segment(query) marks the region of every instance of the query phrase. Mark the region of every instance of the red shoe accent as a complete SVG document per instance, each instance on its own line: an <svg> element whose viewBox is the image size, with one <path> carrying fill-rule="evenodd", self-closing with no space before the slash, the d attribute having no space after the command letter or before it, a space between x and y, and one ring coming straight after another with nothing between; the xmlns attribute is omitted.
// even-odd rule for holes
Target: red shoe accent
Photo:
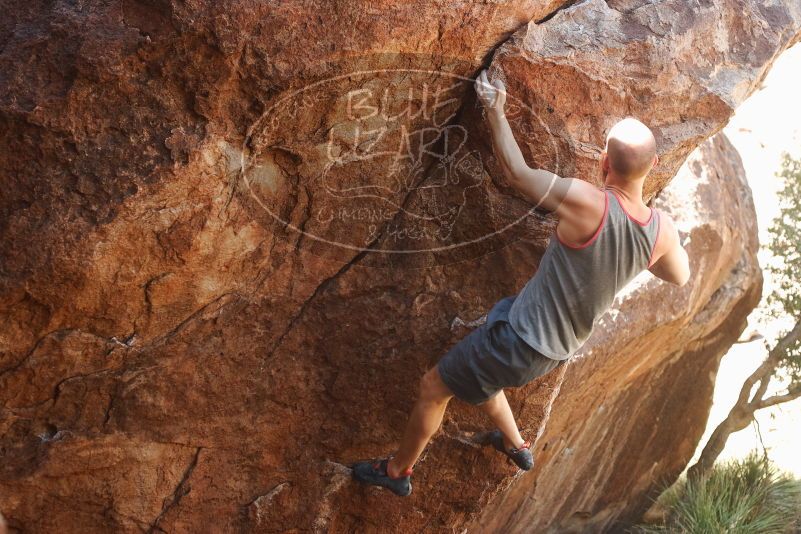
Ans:
<svg viewBox="0 0 801 534"><path fill-rule="evenodd" d="M390 455L387 459L387 468L386 473L389 478L393 479L397 479L404 478L408 476L411 476L413 472L413 468L411 467L406 469L402 474L397 477L393 477L389 474L388 469L389 460L394 457Z"/></svg>

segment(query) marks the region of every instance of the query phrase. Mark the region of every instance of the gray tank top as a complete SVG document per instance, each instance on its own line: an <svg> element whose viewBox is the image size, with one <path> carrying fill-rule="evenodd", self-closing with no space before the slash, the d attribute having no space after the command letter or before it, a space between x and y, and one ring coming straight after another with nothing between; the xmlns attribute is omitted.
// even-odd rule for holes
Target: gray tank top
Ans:
<svg viewBox="0 0 801 534"><path fill-rule="evenodd" d="M564 360L573 355L589 337L595 322L612 304L617 293L639 273L648 267L659 230L659 213L653 208L648 221L639 221L627 213L616 193L605 189L605 209L602 221L597 231L587 242L580 246L563 243L556 234L551 238L535 275L530 279L516 298L509 311L509 321L514 330L533 348L549 358Z"/></svg>

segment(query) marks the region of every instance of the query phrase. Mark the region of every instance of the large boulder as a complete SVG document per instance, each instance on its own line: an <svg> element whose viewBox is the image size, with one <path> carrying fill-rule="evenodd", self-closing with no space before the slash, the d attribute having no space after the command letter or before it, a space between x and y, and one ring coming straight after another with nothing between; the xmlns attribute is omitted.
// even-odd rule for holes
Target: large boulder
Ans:
<svg viewBox="0 0 801 534"><path fill-rule="evenodd" d="M399 438L421 374L497 299L517 292L534 271L555 221L522 202L505 184L490 150L469 80L486 61L510 88L510 118L531 162L594 181L593 162L609 126L627 113L654 125L663 164L646 185L649 199L666 185L690 150L718 129L763 77L778 53L798 39L801 17L798 2L577 2L412 3L388 0L368 7L340 2L191 2L116 0L99 3L32 3L24 11L5 1L0 34L0 169L5 181L0 202L0 506L11 526L34 532L151 531L418 530L511 522L506 506L488 516L487 503L545 490L470 441L471 432L485 428L487 419L457 401L418 467L412 498L401 501L349 484L348 462L390 451ZM705 347L710 370L728 337L714 347L705 328L688 329L679 344L678 324L700 322L740 324L750 301L705 307L717 290L736 280L730 259L742 257L743 243L721 236L719 271L711 271L709 254L693 248L695 295L659 284L651 313L672 318L672 327L640 315L626 328L674 348L647 360L654 369ZM597 363L593 354L510 395L521 424L531 436L569 428L564 413L583 413L573 370L625 359L627 333L613 330ZM619 470L594 473L578 512L554 501L557 522L581 512L625 518L637 513L651 487L652 466L634 462ZM648 428L664 447L692 448L693 433L678 435L672 423ZM606 420L630 429L631 440L649 408L609 411ZM638 374L649 390L685 371ZM553 473L544 453L538 473L567 486L572 482ZM592 452L585 448L575 476L586 476ZM712 210L691 227L700 229L722 212ZM681 456L676 454L660 473L675 473ZM635 379L621 377L608 387L629 388ZM753 275L738 287L748 295L756 285ZM572 393L551 408L561 386ZM686 387L708 388L708 374ZM581 388L600 388L590 372ZM601 488L618 490L613 504ZM615 407L626 397L610 392Z"/></svg>

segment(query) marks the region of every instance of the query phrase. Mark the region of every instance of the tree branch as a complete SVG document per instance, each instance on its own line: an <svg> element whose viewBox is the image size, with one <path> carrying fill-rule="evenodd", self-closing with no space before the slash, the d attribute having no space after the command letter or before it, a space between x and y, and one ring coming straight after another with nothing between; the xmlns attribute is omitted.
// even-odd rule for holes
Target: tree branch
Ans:
<svg viewBox="0 0 801 534"><path fill-rule="evenodd" d="M757 404L757 409L761 409L790 401L795 399L801 397L801 385L797 385L796 387L790 388L786 394L773 396L766 399L760 400Z"/></svg>
<svg viewBox="0 0 801 534"><path fill-rule="evenodd" d="M801 318L799 318L796 323L793 329L784 336L770 352L769 358L775 358L777 359L784 355L793 343L797 342L801 336Z"/></svg>
<svg viewBox="0 0 801 534"><path fill-rule="evenodd" d="M759 384L755 393L749 402L749 406L755 406L764 396L771 381L771 378L777 366L778 361L774 361L772 365L767 369L759 379ZM771 361L769 358L767 361Z"/></svg>
<svg viewBox="0 0 801 534"><path fill-rule="evenodd" d="M737 404L746 403L752 406L754 410L759 409L759 404L768 387L770 382L770 378L778 365L781 359L792 344L796 342L801 336L801 319L799 319L791 331L781 338L777 344L769 352L768 356L763 362L749 377L744 383L737 400ZM760 382L757 390L751 399L747 400L753 387L758 380Z"/></svg>
<svg viewBox="0 0 801 534"><path fill-rule="evenodd" d="M775 367L769 356L760 365L744 382L737 399L735 406L745 406L750 404L749 398L754 385L758 380L762 380L767 373L771 373Z"/></svg>

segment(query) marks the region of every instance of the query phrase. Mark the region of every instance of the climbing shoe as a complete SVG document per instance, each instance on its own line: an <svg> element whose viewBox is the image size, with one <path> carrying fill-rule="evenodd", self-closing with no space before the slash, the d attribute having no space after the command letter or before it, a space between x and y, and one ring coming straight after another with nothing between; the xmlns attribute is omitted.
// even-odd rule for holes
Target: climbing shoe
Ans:
<svg viewBox="0 0 801 534"><path fill-rule="evenodd" d="M489 434L489 441L493 447L507 456L521 469L526 470L530 470L533 466L533 456L530 450L531 443L527 440L520 448L506 448L503 439L503 435L500 430L496 429Z"/></svg>
<svg viewBox="0 0 801 534"><path fill-rule="evenodd" d="M392 478L388 475L387 466L389 458L385 459L361 462L353 464L353 478L364 483L384 487L390 490L397 495L402 496L408 496L412 490L410 479L412 472L411 468L406 471L401 477L396 478Z"/></svg>

